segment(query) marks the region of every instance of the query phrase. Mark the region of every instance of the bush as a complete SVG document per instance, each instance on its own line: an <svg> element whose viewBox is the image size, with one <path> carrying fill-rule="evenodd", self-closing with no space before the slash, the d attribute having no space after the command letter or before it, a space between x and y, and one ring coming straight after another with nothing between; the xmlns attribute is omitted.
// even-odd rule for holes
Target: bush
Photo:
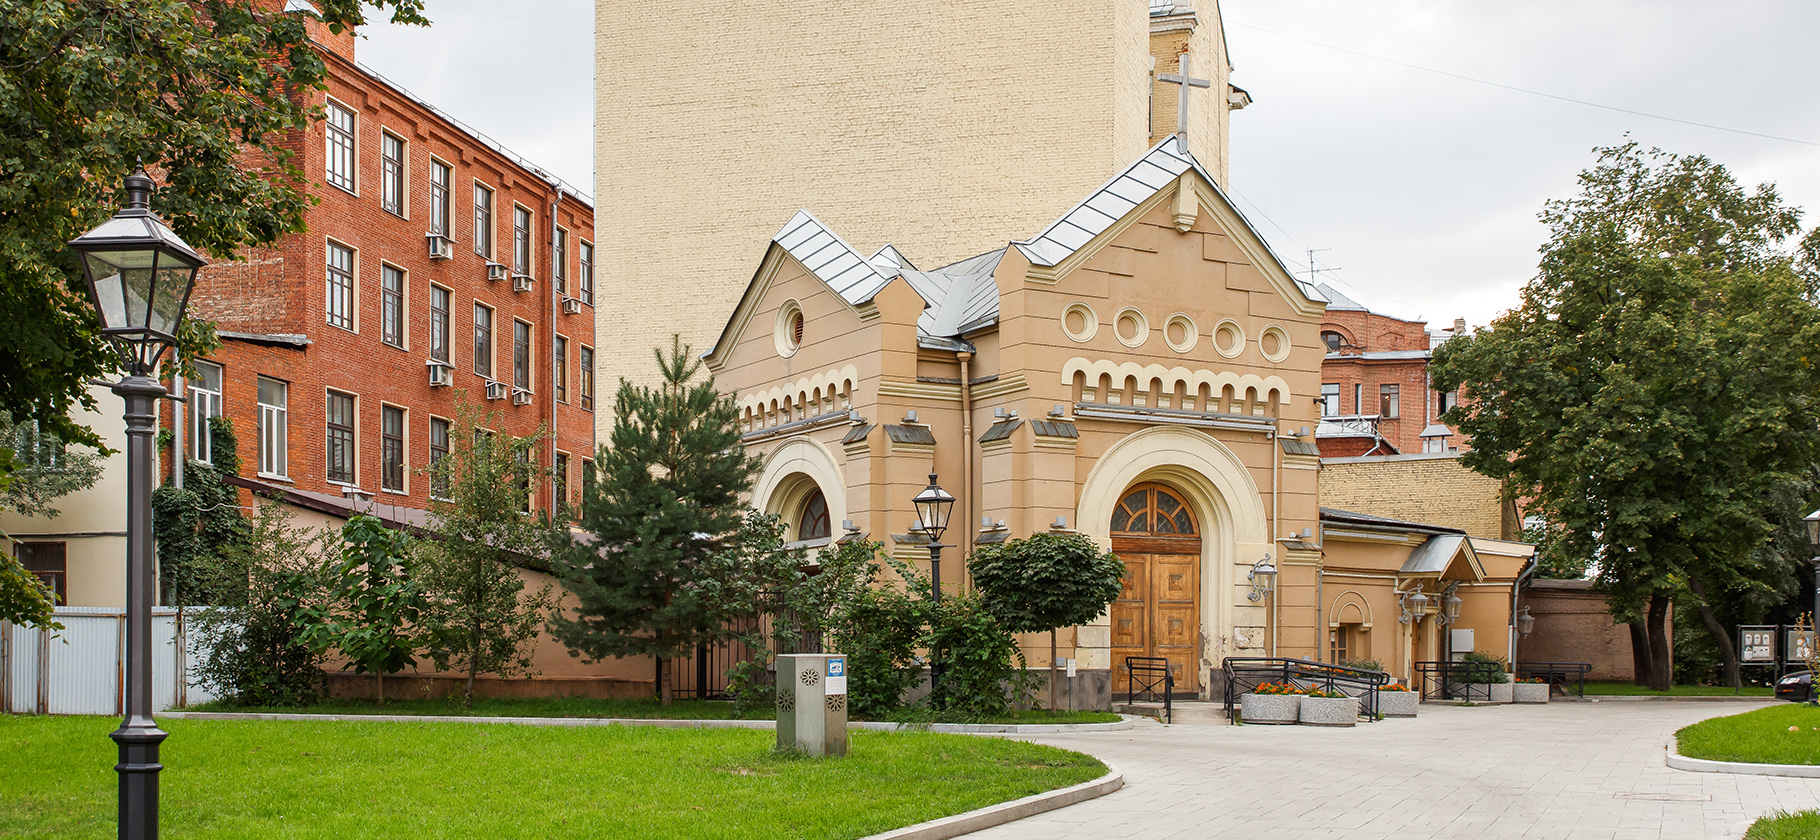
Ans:
<svg viewBox="0 0 1820 840"><path fill-rule="evenodd" d="M1463 656L1463 662L1472 664L1468 665L1463 681L1469 684L1502 684L1510 681L1505 661L1502 657L1482 652L1475 651L1467 653Z"/></svg>
<svg viewBox="0 0 1820 840"><path fill-rule="evenodd" d="M830 619L829 638L833 649L848 657L849 710L855 718L882 719L901 706L904 695L920 680L922 661L915 653L927 618L923 600L906 591L902 584L893 582L864 587L853 592L849 602L836 607Z"/></svg>
<svg viewBox="0 0 1820 840"><path fill-rule="evenodd" d="M223 606L195 611L192 618L203 652L196 669L200 683L227 702L246 706L305 705L317 700L322 691L322 656L306 640L312 616L320 613L327 601L329 567L323 537L289 526L289 516L275 503L267 503L250 525L250 542L229 550L223 560L223 569L232 569L243 586L220 592Z"/></svg>
<svg viewBox="0 0 1820 840"><path fill-rule="evenodd" d="M1036 676L1026 672L1021 648L979 593L949 595L931 610L932 621L924 643L941 666L942 675L931 691L930 704L936 708L969 716L987 717L1008 714L1014 697L1020 699L1030 691Z"/></svg>
<svg viewBox="0 0 1820 840"><path fill-rule="evenodd" d="M1337 663L1343 667L1380 672L1384 672L1386 670L1380 662L1376 660L1364 659L1348 659Z"/></svg>

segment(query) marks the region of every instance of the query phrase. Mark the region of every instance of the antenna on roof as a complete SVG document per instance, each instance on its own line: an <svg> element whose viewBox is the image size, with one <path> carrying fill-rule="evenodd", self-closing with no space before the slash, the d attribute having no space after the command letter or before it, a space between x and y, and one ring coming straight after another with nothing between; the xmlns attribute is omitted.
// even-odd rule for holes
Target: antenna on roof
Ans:
<svg viewBox="0 0 1820 840"><path fill-rule="evenodd" d="M1317 268L1315 261L1315 254L1320 251L1329 251L1334 249L1328 248L1323 248L1319 249L1307 248L1308 258L1308 282L1312 286L1317 284L1317 274L1321 272L1333 272L1341 269L1338 267L1325 267Z"/></svg>

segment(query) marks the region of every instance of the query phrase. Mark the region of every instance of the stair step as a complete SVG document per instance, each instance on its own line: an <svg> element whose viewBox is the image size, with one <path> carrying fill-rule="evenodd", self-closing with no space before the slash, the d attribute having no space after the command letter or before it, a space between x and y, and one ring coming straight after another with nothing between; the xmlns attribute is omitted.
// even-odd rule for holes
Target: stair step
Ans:
<svg viewBox="0 0 1820 840"><path fill-rule="evenodd" d="M1172 723L1224 724L1228 723L1223 704L1203 701L1177 701L1172 704ZM1145 716L1162 720L1164 713L1163 703L1149 702L1115 703L1112 710L1119 713Z"/></svg>

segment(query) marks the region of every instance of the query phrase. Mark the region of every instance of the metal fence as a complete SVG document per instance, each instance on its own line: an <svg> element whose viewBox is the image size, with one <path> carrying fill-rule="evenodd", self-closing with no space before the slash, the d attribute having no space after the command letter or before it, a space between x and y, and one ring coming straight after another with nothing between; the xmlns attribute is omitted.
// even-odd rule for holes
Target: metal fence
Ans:
<svg viewBox="0 0 1820 840"><path fill-rule="evenodd" d="M115 715L124 713L122 687L125 662L125 612L118 608L62 607L55 609L55 618L65 629L47 632L0 621L0 712L48 714ZM191 664L200 660L201 650L176 608L153 609L152 672L154 710L214 700L215 696L197 684Z"/></svg>
<svg viewBox="0 0 1820 840"><path fill-rule="evenodd" d="M1454 700L1490 702L1493 684L1508 681L1502 665L1494 662L1460 660L1456 661L1421 661L1414 663L1420 684L1423 700Z"/></svg>
<svg viewBox="0 0 1820 840"><path fill-rule="evenodd" d="M1303 659L1268 657L1227 657L1221 662L1224 681L1224 708L1230 720L1235 720L1239 710L1239 697L1265 683L1285 683L1305 689L1318 688L1330 692L1341 692L1358 700L1360 715L1369 721L1378 720L1378 689L1390 682L1387 673L1343 666Z"/></svg>
<svg viewBox="0 0 1820 840"><path fill-rule="evenodd" d="M698 646L692 657L670 660L663 665L674 697L700 699L729 699L729 671L738 663L761 657L768 661L781 654L823 653L821 633L804 629L800 620L791 611L768 613L742 623L735 631L746 638L762 637L781 649L772 651L750 646L735 638L712 645ZM771 685L773 676L768 669L760 682ZM779 637L795 640L793 644L775 645ZM778 633L780 622L792 630Z"/></svg>

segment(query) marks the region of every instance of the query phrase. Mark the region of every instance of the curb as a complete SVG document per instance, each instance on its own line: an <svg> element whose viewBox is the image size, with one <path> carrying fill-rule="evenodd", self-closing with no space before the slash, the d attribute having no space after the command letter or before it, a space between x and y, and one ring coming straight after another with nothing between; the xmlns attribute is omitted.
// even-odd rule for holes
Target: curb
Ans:
<svg viewBox="0 0 1820 840"><path fill-rule="evenodd" d="M945 840L1051 811L1109 794L1122 788L1124 784L1123 774L1116 766L1101 759L1108 772L1100 778L1061 789L1045 792L947 817L868 836L860 840Z"/></svg>
<svg viewBox="0 0 1820 840"><path fill-rule="evenodd" d="M1666 746L1666 763L1669 768L1692 772L1807 778L1820 778L1820 765L1799 765L1719 761L1686 757L1679 754L1673 744Z"/></svg>
<svg viewBox="0 0 1820 840"><path fill-rule="evenodd" d="M1643 695L1590 695L1582 699L1574 698L1560 698L1550 702L1585 702L1589 703L1610 702L1750 702L1769 703L1778 702L1776 697L1765 695L1699 695L1677 696Z"/></svg>
<svg viewBox="0 0 1820 840"><path fill-rule="evenodd" d="M775 720L635 719L401 715L354 715L278 713L165 712L157 715L162 718L200 720L243 720L301 722L314 721L349 722L424 722L586 727L619 725L667 728L732 729L775 729ZM1117 722L1080 724L912 724L886 722L849 722L848 728L878 731L925 731L964 734L1046 734L1121 731L1134 728L1133 720L1125 719Z"/></svg>

